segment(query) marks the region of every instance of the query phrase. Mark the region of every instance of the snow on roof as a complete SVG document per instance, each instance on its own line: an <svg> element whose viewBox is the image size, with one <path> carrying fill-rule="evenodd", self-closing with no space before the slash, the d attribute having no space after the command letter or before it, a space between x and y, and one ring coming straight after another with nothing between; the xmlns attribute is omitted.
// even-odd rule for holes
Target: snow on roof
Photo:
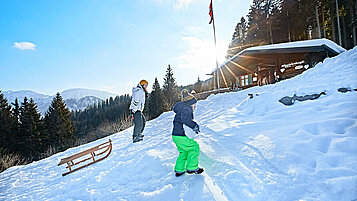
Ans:
<svg viewBox="0 0 357 201"><path fill-rule="evenodd" d="M319 47L324 45L328 47L332 50L339 54L346 51L347 50L328 39L324 38L322 39L316 39L301 41L282 43L269 45L265 45L253 47L248 48L238 53L229 59L222 63L219 67L220 68L225 65L230 61L233 60L246 52L251 51L267 50L284 49L296 48L309 47ZM212 72L217 71L214 68Z"/></svg>
<svg viewBox="0 0 357 201"><path fill-rule="evenodd" d="M332 41L324 38L325 39L314 39L310 40L300 41L291 42L283 43L268 45L259 46L248 48L243 51L258 50L277 49L293 48L304 47L313 47L325 45L332 49L333 50L337 53L341 53L347 50L343 48Z"/></svg>

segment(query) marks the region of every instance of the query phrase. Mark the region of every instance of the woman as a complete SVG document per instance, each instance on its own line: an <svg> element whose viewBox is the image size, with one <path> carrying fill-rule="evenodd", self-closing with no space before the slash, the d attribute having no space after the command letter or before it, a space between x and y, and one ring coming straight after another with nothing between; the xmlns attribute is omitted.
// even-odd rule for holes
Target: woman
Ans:
<svg viewBox="0 0 357 201"><path fill-rule="evenodd" d="M145 103L145 99L147 95L147 90L148 82L145 80L141 80L137 86L133 88L132 93L133 91L131 103L129 108L130 112L132 115L134 124L133 135L133 143L143 140L144 135L141 134L144 130L145 125L146 121L142 113L144 109Z"/></svg>

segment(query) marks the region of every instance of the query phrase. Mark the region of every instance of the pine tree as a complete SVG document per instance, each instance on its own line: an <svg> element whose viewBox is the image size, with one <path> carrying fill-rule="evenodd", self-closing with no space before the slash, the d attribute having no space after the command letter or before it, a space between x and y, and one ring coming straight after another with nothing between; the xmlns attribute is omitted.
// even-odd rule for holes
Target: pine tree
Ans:
<svg viewBox="0 0 357 201"><path fill-rule="evenodd" d="M165 111L167 111L171 110L175 103L177 103L179 100L179 94L178 87L176 83L174 76L173 78L173 73L172 69L169 64L167 69L164 80L163 90L164 98L167 104L165 107Z"/></svg>
<svg viewBox="0 0 357 201"><path fill-rule="evenodd" d="M14 124L15 120L11 112L11 107L8 103L1 91L0 92L0 148L6 149L10 150L13 144L13 137L14 137L12 132L14 127L15 127Z"/></svg>
<svg viewBox="0 0 357 201"><path fill-rule="evenodd" d="M196 93L198 93L202 92L202 82L198 76L198 79L196 83L194 84L193 89Z"/></svg>
<svg viewBox="0 0 357 201"><path fill-rule="evenodd" d="M45 126L47 141L47 146L54 145L58 146L59 150L63 150L69 147L73 143L75 128L74 124L71 122L69 109L66 106L60 94L61 93L57 93L52 102L45 116L44 123L45 121Z"/></svg>
<svg viewBox="0 0 357 201"><path fill-rule="evenodd" d="M12 132L14 136L13 141L14 144L17 144L19 135L20 125L20 119L19 121L20 115L20 106L17 98L16 98L14 103L11 103L13 107L12 109L12 113L13 119L14 120Z"/></svg>
<svg viewBox="0 0 357 201"><path fill-rule="evenodd" d="M89 107L82 111L76 111L71 114L71 119L75 124L76 129L75 136L83 138L88 136L92 139L93 135L90 135L95 131L95 140L101 137L110 134L113 130L113 133L118 131L116 130L100 129L104 126L109 124L109 123L113 124L117 124L120 120L128 117L129 113L128 109L131 101L131 97L127 94L122 96L116 96L113 100L113 98L103 101L99 104L94 105ZM147 107L145 107L145 111ZM119 127L122 125L118 125Z"/></svg>
<svg viewBox="0 0 357 201"><path fill-rule="evenodd" d="M18 119L19 119L20 113L20 106L17 98L16 98L14 103L10 103L13 105L13 109L12 112L13 116L17 118Z"/></svg>
<svg viewBox="0 0 357 201"><path fill-rule="evenodd" d="M240 23L239 21L236 26L233 34L232 39L228 47L226 59L229 59L245 48L244 44L245 44L247 28L247 23L244 17L241 17Z"/></svg>
<svg viewBox="0 0 357 201"><path fill-rule="evenodd" d="M148 114L150 115L151 119L158 117L159 115L163 113L164 109L164 101L162 91L160 87L160 85L156 77L152 88L152 92L150 94L147 106L148 110Z"/></svg>
<svg viewBox="0 0 357 201"><path fill-rule="evenodd" d="M247 33L247 23L244 17L241 17L240 22L238 22L235 28L235 30L232 37L232 41L236 41L234 42L238 44L243 44L244 41Z"/></svg>
<svg viewBox="0 0 357 201"><path fill-rule="evenodd" d="M41 138L40 140L41 132L41 126L42 122L40 113L37 111L37 107L34 102L32 98L31 98L29 103L28 100L25 96L24 101L21 105L19 116L19 119L21 123L19 129L18 143L18 147L22 154L22 155L27 156L35 160L39 158L41 150Z"/></svg>
<svg viewBox="0 0 357 201"><path fill-rule="evenodd" d="M247 18L247 27L245 36L242 45L239 37L242 29L241 25L242 21L238 22L233 34L232 40L228 48L226 58L228 59L245 48L259 45L306 40L310 38L310 30L312 39L322 36L339 43L337 20L336 1L338 2L339 8L338 12L340 23L340 28L342 40L342 46L348 49L352 48L357 44L356 31L356 23L353 21L357 18L356 5L357 5L355 0L268 0L253 0ZM241 50L240 46L244 47Z"/></svg>

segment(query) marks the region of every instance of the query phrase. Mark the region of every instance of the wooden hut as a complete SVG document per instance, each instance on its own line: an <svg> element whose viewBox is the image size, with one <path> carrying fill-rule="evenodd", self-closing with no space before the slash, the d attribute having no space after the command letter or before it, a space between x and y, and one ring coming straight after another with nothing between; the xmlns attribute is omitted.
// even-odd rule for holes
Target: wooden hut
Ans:
<svg viewBox="0 0 357 201"><path fill-rule="evenodd" d="M220 86L223 88L233 88L244 89L253 86L269 84L285 79L289 78L301 73L307 69L314 67L317 63L321 62L328 57L333 57L346 50L328 39L315 39L313 40L300 41L268 45L260 46L248 48L240 52L222 64L219 68L218 72L220 80ZM217 74L216 71L212 72L213 77L211 79L215 82Z"/></svg>

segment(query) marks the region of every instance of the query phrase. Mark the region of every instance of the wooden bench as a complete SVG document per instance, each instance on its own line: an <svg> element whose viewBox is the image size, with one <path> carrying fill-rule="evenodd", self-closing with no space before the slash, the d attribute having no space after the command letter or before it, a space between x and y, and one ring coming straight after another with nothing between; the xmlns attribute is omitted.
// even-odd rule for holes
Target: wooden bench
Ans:
<svg viewBox="0 0 357 201"><path fill-rule="evenodd" d="M88 166L104 159L108 157L110 154L112 150L112 144L110 138L109 141L89 149L73 155L62 159L58 165L59 166L63 164L67 164L67 168L70 170L67 172L62 174L62 176L64 176L78 170ZM79 167L73 167L88 160L92 161ZM108 153L103 157L99 158L98 156L105 154L103 153ZM87 158L82 159L80 158L87 156ZM79 161L75 162L78 158Z"/></svg>

